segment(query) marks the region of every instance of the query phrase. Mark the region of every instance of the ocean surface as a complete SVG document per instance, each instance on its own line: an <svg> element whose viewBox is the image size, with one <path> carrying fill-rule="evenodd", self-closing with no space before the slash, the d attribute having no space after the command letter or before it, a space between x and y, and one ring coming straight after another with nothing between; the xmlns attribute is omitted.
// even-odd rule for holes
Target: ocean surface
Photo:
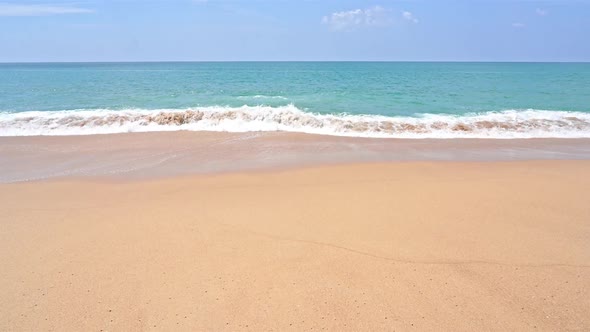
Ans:
<svg viewBox="0 0 590 332"><path fill-rule="evenodd" d="M360 137L409 138L567 138L590 137L590 63L414 63L392 62L261 62L201 63L102 63L0 64L0 136L59 135L75 135L178 130L243 132L284 131Z"/></svg>

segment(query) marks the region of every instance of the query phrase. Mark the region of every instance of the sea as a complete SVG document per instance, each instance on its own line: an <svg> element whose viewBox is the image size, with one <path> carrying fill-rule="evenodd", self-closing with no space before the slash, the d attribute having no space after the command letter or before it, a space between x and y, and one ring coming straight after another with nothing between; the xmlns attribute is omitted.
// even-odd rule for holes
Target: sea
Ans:
<svg viewBox="0 0 590 332"><path fill-rule="evenodd" d="M0 63L0 136L77 135L162 131L291 132L358 137L423 139L477 138L496 139L531 138L575 138L590 137L590 63L505 63L387 62L157 62L149 63Z"/></svg>

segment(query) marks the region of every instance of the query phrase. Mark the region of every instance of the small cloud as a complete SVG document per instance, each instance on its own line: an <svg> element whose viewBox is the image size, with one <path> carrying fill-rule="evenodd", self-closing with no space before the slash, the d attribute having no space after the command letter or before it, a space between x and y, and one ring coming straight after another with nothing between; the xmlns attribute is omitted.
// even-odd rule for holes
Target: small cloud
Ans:
<svg viewBox="0 0 590 332"><path fill-rule="evenodd" d="M525 24L524 23L516 22L517 23L512 23L512 27L517 28L524 28L525 26Z"/></svg>
<svg viewBox="0 0 590 332"><path fill-rule="evenodd" d="M535 11L536 14L540 16L546 16L548 13L548 11L540 8L537 8Z"/></svg>
<svg viewBox="0 0 590 332"><path fill-rule="evenodd" d="M83 8L66 5L53 5L31 4L22 4L0 3L0 16L46 16L50 15L73 14L93 13L94 11L90 9Z"/></svg>
<svg viewBox="0 0 590 332"><path fill-rule="evenodd" d="M389 10L379 6L375 6L367 9L356 9L347 11L335 12L322 18L322 23L330 26L331 30L352 30L360 27L377 26L386 26L391 23L391 19L389 15Z"/></svg>
<svg viewBox="0 0 590 332"><path fill-rule="evenodd" d="M404 19L416 24L417 23L420 21L416 18L414 16L411 12L405 11L402 14L402 15Z"/></svg>

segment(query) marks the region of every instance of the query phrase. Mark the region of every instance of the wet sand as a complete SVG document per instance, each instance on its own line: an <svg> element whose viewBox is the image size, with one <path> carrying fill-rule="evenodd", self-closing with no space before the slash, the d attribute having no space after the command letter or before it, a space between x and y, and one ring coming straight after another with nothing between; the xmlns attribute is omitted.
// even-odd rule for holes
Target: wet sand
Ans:
<svg viewBox="0 0 590 332"><path fill-rule="evenodd" d="M159 330L163 331L374 330L437 330L460 331L489 330L590 330L590 223L590 161L549 160L545 161L351 163L216 174L138 178L126 182L117 177L61 177L57 179L0 185L0 330L119 331ZM127 143L110 147L110 157L118 156L116 149L129 149Z"/></svg>
<svg viewBox="0 0 590 332"><path fill-rule="evenodd" d="M152 132L105 135L73 136L0 137L0 183L5 183L71 177L114 177L120 180L162 178L177 176L259 170L267 170L353 163L403 161L500 161L565 159L569 160L590 159L590 139L512 139L508 140L458 139L445 140L429 139L382 139L339 137L278 132L256 133L184 132Z"/></svg>

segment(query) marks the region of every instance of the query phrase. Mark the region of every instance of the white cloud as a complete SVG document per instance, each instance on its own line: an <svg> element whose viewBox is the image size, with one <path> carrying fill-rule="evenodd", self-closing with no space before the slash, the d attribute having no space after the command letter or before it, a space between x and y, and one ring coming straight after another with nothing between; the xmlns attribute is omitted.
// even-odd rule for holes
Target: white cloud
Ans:
<svg viewBox="0 0 590 332"><path fill-rule="evenodd" d="M20 4L0 3L0 16L45 16L49 15L72 14L92 13L94 10L83 8L65 5L52 5L30 4Z"/></svg>
<svg viewBox="0 0 590 332"><path fill-rule="evenodd" d="M367 9L356 9L347 11L335 12L322 18L322 23L329 25L332 30L352 30L360 27L375 26L387 26L392 22L389 13L391 11L379 6L375 6Z"/></svg>
<svg viewBox="0 0 590 332"><path fill-rule="evenodd" d="M512 23L512 27L517 28L524 28L525 26L525 24L524 23L516 22L514 23Z"/></svg>
<svg viewBox="0 0 590 332"><path fill-rule="evenodd" d="M402 15L404 19L414 23L418 23L419 21L411 12L405 11L402 14Z"/></svg>
<svg viewBox="0 0 590 332"><path fill-rule="evenodd" d="M540 8L537 8L535 12L536 12L537 15L542 16L546 16L548 13L548 11Z"/></svg>

